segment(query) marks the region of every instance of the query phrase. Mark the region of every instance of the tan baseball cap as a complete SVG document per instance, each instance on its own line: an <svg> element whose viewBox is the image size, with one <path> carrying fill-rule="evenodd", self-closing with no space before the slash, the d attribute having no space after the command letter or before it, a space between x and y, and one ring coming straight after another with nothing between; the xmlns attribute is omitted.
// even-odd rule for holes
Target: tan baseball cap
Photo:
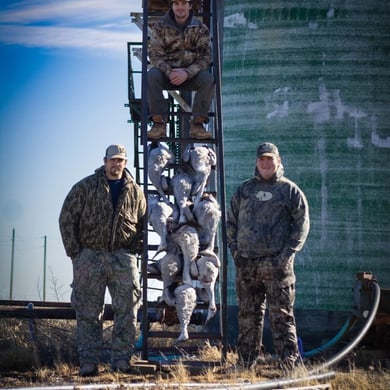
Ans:
<svg viewBox="0 0 390 390"><path fill-rule="evenodd" d="M118 158L121 159L127 160L127 154L126 150L124 146L117 144L113 144L115 145L110 145L106 150L105 158L110 159Z"/></svg>

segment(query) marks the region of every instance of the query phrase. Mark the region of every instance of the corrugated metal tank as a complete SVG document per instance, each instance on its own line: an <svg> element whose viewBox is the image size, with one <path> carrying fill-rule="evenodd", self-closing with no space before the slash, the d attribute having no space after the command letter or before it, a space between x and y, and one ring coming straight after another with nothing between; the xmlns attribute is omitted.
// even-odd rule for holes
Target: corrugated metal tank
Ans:
<svg viewBox="0 0 390 390"><path fill-rule="evenodd" d="M372 271L382 287L390 288L390 223L390 129L390 3L386 1L294 1L224 0L224 10L222 86L227 203L238 183L254 174L256 145L266 140L277 144L281 153L287 177L295 181L305 192L310 203L311 231L304 250L296 257L297 289L297 309L350 310L352 303L352 289L357 271ZM235 305L234 267L230 258L228 288L229 304Z"/></svg>

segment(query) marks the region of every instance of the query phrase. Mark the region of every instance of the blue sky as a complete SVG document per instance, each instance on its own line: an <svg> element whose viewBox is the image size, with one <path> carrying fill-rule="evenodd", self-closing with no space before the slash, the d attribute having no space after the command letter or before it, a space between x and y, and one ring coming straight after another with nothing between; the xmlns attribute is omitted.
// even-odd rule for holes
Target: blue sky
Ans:
<svg viewBox="0 0 390 390"><path fill-rule="evenodd" d="M8 299L10 295L12 232L15 228L14 269L12 299L42 300L43 278L44 238L47 237L46 256L46 300L69 300L72 271L71 262L65 255L58 228L58 217L64 198L74 183L91 173L102 164L105 148L112 143L122 143L127 147L129 154L129 168L133 172L132 143L132 126L127 121L130 115L124 105L127 101L127 41L141 41L140 29L131 22L130 12L142 12L142 0L65 0L30 0L14 1L2 0L0 4L0 53L1 61L0 84L0 179L1 183L0 198L0 299Z"/></svg>

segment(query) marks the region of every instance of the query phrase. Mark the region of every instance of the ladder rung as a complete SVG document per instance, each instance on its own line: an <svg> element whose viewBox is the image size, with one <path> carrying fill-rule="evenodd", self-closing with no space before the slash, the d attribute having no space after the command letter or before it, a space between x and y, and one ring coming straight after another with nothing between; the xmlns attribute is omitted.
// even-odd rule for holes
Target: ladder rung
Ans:
<svg viewBox="0 0 390 390"><path fill-rule="evenodd" d="M162 142L180 143L191 144L200 144L204 145L209 144L216 144L217 142L216 138L202 140L198 139L190 138L176 138L169 137L165 138L160 138L159 141ZM148 140L148 142L153 141L157 141L155 140Z"/></svg>
<svg viewBox="0 0 390 390"><path fill-rule="evenodd" d="M189 338L192 339L217 339L222 337L222 335L218 333L213 333L209 332L201 333L189 332ZM176 338L178 337L180 333L178 332L159 331L157 332L149 332L147 336L149 337L166 338Z"/></svg>

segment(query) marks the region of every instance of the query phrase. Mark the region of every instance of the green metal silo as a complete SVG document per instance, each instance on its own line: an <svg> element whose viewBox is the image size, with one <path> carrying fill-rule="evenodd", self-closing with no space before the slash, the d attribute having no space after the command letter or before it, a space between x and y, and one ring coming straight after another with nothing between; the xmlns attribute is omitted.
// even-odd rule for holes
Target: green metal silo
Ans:
<svg viewBox="0 0 390 390"><path fill-rule="evenodd" d="M385 1L338 0L328 1L225 0L224 5L222 93L223 109L226 188L228 203L234 190L239 183L252 175L254 170L256 145L267 140L277 144L281 153L287 177L291 178L304 190L310 203L311 229L305 248L296 258L297 285L296 309L346 313L352 309L352 289L357 271L370 271L375 275L381 287L390 288L390 198L390 3ZM235 305L234 268L230 258L228 292L229 304Z"/></svg>

